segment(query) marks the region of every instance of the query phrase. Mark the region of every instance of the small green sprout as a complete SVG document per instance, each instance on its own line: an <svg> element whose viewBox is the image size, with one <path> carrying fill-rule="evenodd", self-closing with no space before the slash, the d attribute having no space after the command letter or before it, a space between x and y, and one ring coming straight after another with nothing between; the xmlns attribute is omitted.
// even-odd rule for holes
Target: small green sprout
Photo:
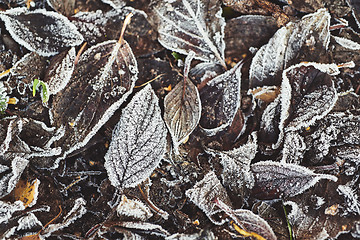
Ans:
<svg viewBox="0 0 360 240"><path fill-rule="evenodd" d="M36 94L36 91L39 90L40 85L41 87L41 98L43 103L45 103L49 100L49 96L48 87L46 83L38 79L34 79L33 84L33 96L37 95Z"/></svg>
<svg viewBox="0 0 360 240"><path fill-rule="evenodd" d="M287 212L286 208L284 204L282 204L283 206L283 208L287 224L289 232L289 240L293 240L292 232L292 228L288 218Z"/></svg>
<svg viewBox="0 0 360 240"><path fill-rule="evenodd" d="M176 52L173 52L171 53L174 58L176 61L180 60L184 61L185 57L185 56Z"/></svg>

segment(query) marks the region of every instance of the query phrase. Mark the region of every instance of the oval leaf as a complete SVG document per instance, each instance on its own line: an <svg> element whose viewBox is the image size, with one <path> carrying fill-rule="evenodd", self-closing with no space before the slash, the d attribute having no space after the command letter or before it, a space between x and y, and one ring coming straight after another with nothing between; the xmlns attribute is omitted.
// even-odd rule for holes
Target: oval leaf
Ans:
<svg viewBox="0 0 360 240"><path fill-rule="evenodd" d="M185 64L185 72L183 81L179 82L165 98L164 101L165 111L164 116L164 120L168 128L172 138L175 150L176 152L179 145L191 134L198 124L201 114L201 107L200 96L197 88L188 78L188 72L193 54L191 52L186 59Z"/></svg>
<svg viewBox="0 0 360 240"><path fill-rule="evenodd" d="M6 12L0 14L0 19L4 22L7 29L14 40L29 50L37 52L40 56L51 56L56 54L68 47L73 46L77 46L83 42L83 38L74 25L65 17L55 12L47 11L43 9L38 9L33 11L29 11L25 8L15 8L7 10Z"/></svg>
<svg viewBox="0 0 360 240"><path fill-rule="evenodd" d="M331 175L323 174L317 174L305 167L293 164L285 163L281 163L270 161L264 161L253 164L250 168L255 177L255 185L253 189L253 194L257 197L263 199L285 198L297 195L302 193L306 190L314 186L318 181L322 179L326 179L334 181L337 181L337 177Z"/></svg>
<svg viewBox="0 0 360 240"><path fill-rule="evenodd" d="M158 165L164 153L166 144L166 128L161 116L161 110L158 104L158 99L150 85L149 85L136 94L130 102L123 110L120 119L113 132L112 141L108 151L105 156L105 167L112 185L119 188L124 188L133 187L145 180Z"/></svg>
<svg viewBox="0 0 360 240"><path fill-rule="evenodd" d="M330 15L326 9L320 9L315 13L304 16L300 22L296 23L291 22L278 30L275 34L269 41L269 43L261 47L254 57L251 64L249 73L250 87L277 85L281 82L281 71L293 64L303 60L319 61L320 51L327 49L330 39L330 33L329 29L330 21ZM306 52L305 59L299 59L299 53ZM316 49L316 51L306 51L308 49Z"/></svg>
<svg viewBox="0 0 360 240"><path fill-rule="evenodd" d="M200 0L165 1L159 0L153 8L157 21L156 25L159 33L159 41L164 47L183 54L188 54L190 50L196 53L195 58L205 61L218 62L226 68L226 64L224 62L224 52L225 44L223 39L224 35L225 21L221 15L222 13L220 2L212 0L208 1Z"/></svg>

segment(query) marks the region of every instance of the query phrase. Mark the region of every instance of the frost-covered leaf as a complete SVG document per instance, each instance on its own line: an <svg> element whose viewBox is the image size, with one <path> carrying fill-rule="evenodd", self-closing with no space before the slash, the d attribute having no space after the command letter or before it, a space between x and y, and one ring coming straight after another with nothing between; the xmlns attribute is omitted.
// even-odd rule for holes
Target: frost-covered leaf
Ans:
<svg viewBox="0 0 360 240"><path fill-rule="evenodd" d="M51 112L53 116L53 121L55 126L60 127L64 126L66 130L65 137L56 143L56 146L61 146L64 152L64 157L72 152L85 146L88 142L95 134L108 120L132 92L138 74L137 63L130 47L126 41L118 42L111 40L94 46L90 48L82 54L70 80L65 89L57 93L53 98L53 102Z"/></svg>
<svg viewBox="0 0 360 240"><path fill-rule="evenodd" d="M9 32L14 40L29 50L37 52L40 56L51 56L56 54L68 47L73 46L77 46L83 42L83 38L74 25L65 17L55 12L51 12L43 9L38 9L33 11L29 11L25 8L14 8L0 13L0 18L5 24L6 28Z"/></svg>
<svg viewBox="0 0 360 240"><path fill-rule="evenodd" d="M34 79L40 78L43 73L46 62L46 58L41 56L34 52L24 55L10 70L10 74L5 84L12 92L17 92L21 95L25 95L29 85L31 86Z"/></svg>
<svg viewBox="0 0 360 240"><path fill-rule="evenodd" d="M75 0L47 0L48 5L50 6L56 11L68 17L74 14L75 12Z"/></svg>
<svg viewBox="0 0 360 240"><path fill-rule="evenodd" d="M240 90L241 86L241 74L242 62L238 62L233 68L222 74L210 80L200 91L200 95L202 107L202 116L199 123L206 133L210 135L213 135L222 130L231 124L240 106L241 96Z"/></svg>
<svg viewBox="0 0 360 240"><path fill-rule="evenodd" d="M146 221L148 219L153 215L150 210L147 206L141 202L135 199L134 200L130 199L129 199L124 195L122 195L121 200L121 201L117 207L116 210L119 217L123 216L126 217L130 217L134 219L138 219L142 221Z"/></svg>
<svg viewBox="0 0 360 240"><path fill-rule="evenodd" d="M264 219L250 211L251 210L242 209L238 209L234 210L230 207L220 200L216 199L218 200L215 200L218 207L226 213L236 224L239 227L243 230L251 234L254 233L261 236L263 238L269 240L275 240L277 239L273 231L270 226ZM261 238L256 238L259 239Z"/></svg>
<svg viewBox="0 0 360 240"><path fill-rule="evenodd" d="M193 0L167 1L157 0L152 9L155 24L158 28L159 36L159 42L166 48L182 54L187 54L193 50L196 54L195 58L205 61L212 62L218 62L226 68L224 60L224 52L225 44L223 39L224 33L225 22L222 16L222 9L219 1L209 0Z"/></svg>
<svg viewBox="0 0 360 240"><path fill-rule="evenodd" d="M121 27L123 24L124 18L130 13L132 13L131 24L128 25L124 37L130 45L133 51L135 56L148 56L163 49L163 47L157 42L157 33L148 21L147 15L142 11L127 6L119 10L112 9L112 10L105 12L98 10L94 12L80 12L71 17L71 21L76 25L79 31L84 37L89 44L94 44L111 39L118 39Z"/></svg>
<svg viewBox="0 0 360 240"><path fill-rule="evenodd" d="M68 212L66 216L64 216L62 222L48 225L41 233L41 236L48 237L54 232L66 227L67 227L71 224L72 224L78 219L82 217L87 211L86 207L85 209L86 201L82 198L79 198L75 199L74 204L70 211Z"/></svg>
<svg viewBox="0 0 360 240"><path fill-rule="evenodd" d="M289 163L300 164L304 156L305 151L307 147L303 137L297 132L295 131L290 131L285 134L284 140L284 144L282 152L282 158L281 162Z"/></svg>
<svg viewBox="0 0 360 240"><path fill-rule="evenodd" d="M335 41L340 45L343 47L353 50L360 50L360 44L349 39L344 38L335 36L332 36Z"/></svg>
<svg viewBox="0 0 360 240"><path fill-rule="evenodd" d="M206 149L207 153L219 155L223 166L223 170L222 177L224 186L228 187L234 192L239 195L241 195L245 192L244 187L251 189L254 184L254 179L252 174L250 170L250 162L254 159L257 152L257 136L254 131L249 137L247 142L239 147L232 150L226 151L217 151L210 149Z"/></svg>
<svg viewBox="0 0 360 240"><path fill-rule="evenodd" d="M337 181L337 178L335 176L323 174L317 174L306 168L298 165L286 163L281 163L270 161L263 161L251 165L251 171L253 172L255 179L255 185L253 189L253 193L256 197L269 199L278 198L286 198L297 195L302 193L316 184L319 180L324 179L332 180L333 181Z"/></svg>
<svg viewBox="0 0 360 240"><path fill-rule="evenodd" d="M225 221L222 219L217 219L215 215L221 211L214 201L216 199L218 199L230 206L231 206L231 202L224 187L223 187L221 183L214 172L210 170L210 172L206 174L202 180L198 182L190 189L185 192L186 196L197 206L201 209L212 222L217 225L222 225Z"/></svg>
<svg viewBox="0 0 360 240"><path fill-rule="evenodd" d="M2 197L10 193L16 185L20 177L24 170L27 166L29 162L28 160L20 157L16 157L12 159L10 164L1 157L0 158L0 171L1 175L0 182L0 197Z"/></svg>
<svg viewBox="0 0 360 240"><path fill-rule="evenodd" d="M25 207L21 201L17 201L13 203L10 203L3 201L0 200L0 224L3 224L8 222L8 221L12 216L14 212L24 210L25 208Z"/></svg>
<svg viewBox="0 0 360 240"><path fill-rule="evenodd" d="M281 87L281 93L273 103L269 104L262 117L262 128L260 136L268 136L276 134L276 141L272 148L278 148L283 139L284 132L293 131L305 128L312 125L318 120L326 116L332 109L336 102L338 95L333 82L329 74L335 75L339 73L338 67L334 64L321 64L308 62L310 63L301 63L290 67L283 72L283 79Z"/></svg>
<svg viewBox="0 0 360 240"><path fill-rule="evenodd" d="M355 147L359 146L360 142L360 135L358 134L360 130L360 116L349 113L339 112L335 112L327 115L317 126L314 131L311 135L307 136L305 141L313 158L311 161L316 163L323 160L329 153L332 147L333 155L345 160L354 161L359 161L355 159L357 159L356 150L352 151L351 146Z"/></svg>
<svg viewBox="0 0 360 240"><path fill-rule="evenodd" d="M147 222L135 222L127 221L129 222L122 221L124 222L119 221L121 222L116 222L110 225L112 227L121 227L127 229L136 230L137 232L149 234L154 235L159 237L164 238L170 235L169 232L164 229L160 225Z"/></svg>
<svg viewBox="0 0 360 240"><path fill-rule="evenodd" d="M50 65L47 69L45 73L44 82L46 82L48 86L49 95L52 95L64 89L68 82L69 82L75 66L74 64L76 56L76 52L73 46L71 49L63 52L53 57L50 63Z"/></svg>
<svg viewBox="0 0 360 240"><path fill-rule="evenodd" d="M197 88L191 81L188 77L188 73L190 68L190 64L193 57L195 53L191 51L185 61L184 73L184 77L183 81L179 82L166 96L164 100L164 105L165 111L164 116L164 120L170 132L175 150L176 152L179 145L186 140L187 137L191 134L198 124L201 116L201 105L199 93Z"/></svg>
<svg viewBox="0 0 360 240"><path fill-rule="evenodd" d="M249 73L250 87L279 85L281 78L281 71L293 64L301 61L318 61L321 56L321 52L326 50L329 44L330 38L329 26L330 22L330 15L326 9L320 9L315 13L309 14L303 17L300 22L294 23L290 22L285 26L279 29L269 41L269 43L261 47L254 57L251 64ZM304 60L299 58L300 53L306 55Z"/></svg>
<svg viewBox="0 0 360 240"><path fill-rule="evenodd" d="M345 207L344 205L345 211L344 209L344 214L360 215L360 204L358 192L356 188L355 189L351 187L351 186L347 184L348 185L339 185L337 189L337 192L344 197L345 203Z"/></svg>
<svg viewBox="0 0 360 240"><path fill-rule="evenodd" d="M124 188L133 187L145 180L158 165L164 153L166 144L166 136L167 132L166 127L161 117L161 111L158 103L158 99L150 85L148 85L135 95L127 106L123 110L120 119L113 132L112 140L108 151L105 156L105 167L112 185L119 188Z"/></svg>

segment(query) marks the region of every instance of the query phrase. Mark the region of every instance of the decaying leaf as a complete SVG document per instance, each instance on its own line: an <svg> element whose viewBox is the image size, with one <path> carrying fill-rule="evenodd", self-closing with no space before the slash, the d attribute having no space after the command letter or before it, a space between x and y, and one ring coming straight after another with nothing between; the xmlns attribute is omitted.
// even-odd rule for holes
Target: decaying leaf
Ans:
<svg viewBox="0 0 360 240"><path fill-rule="evenodd" d="M201 103L199 93L197 88L191 81L188 77L188 73L190 68L191 61L195 54L194 52L190 52L188 56L185 61L184 72L184 79L176 85L164 99L164 108L165 106L164 120L168 128L171 135L175 151L176 153L179 145L191 134L198 124L201 116Z"/></svg>
<svg viewBox="0 0 360 240"><path fill-rule="evenodd" d="M224 187L223 187L221 183L214 172L210 170L210 172L206 174L202 180L198 182L190 189L185 192L186 196L197 206L201 209L212 222L217 225L221 225L225 222L224 219L216 219L216 214L222 211L216 204L214 200L216 199L220 200L230 206L231 206L231 202Z"/></svg>
<svg viewBox="0 0 360 240"><path fill-rule="evenodd" d="M219 62L226 70L226 65L224 61L224 52L225 44L223 39L224 33L225 22L221 15L222 11L221 6L219 1L209 0L194 0L166 1L158 0L152 7L153 14L155 24L158 28L159 36L159 41L164 47L183 54L188 54L191 50L196 53L195 58L209 62Z"/></svg>
<svg viewBox="0 0 360 240"><path fill-rule="evenodd" d="M111 40L96 45L90 48L81 55L70 81L64 90L57 93L54 97L51 112L53 116L54 125L58 127L64 126L66 129L65 137L57 144L61 146L64 151L63 157L64 157L76 150L84 147L95 134L109 119L131 93L137 79L138 70L136 60L128 43L123 40L118 42Z"/></svg>
<svg viewBox="0 0 360 240"><path fill-rule="evenodd" d="M125 217L129 217L134 219L138 219L142 221L146 221L148 219L153 215L148 207L147 207L141 202L135 199L129 199L124 195L122 195L121 200L121 201L117 207L116 210L119 217L123 216Z"/></svg>
<svg viewBox="0 0 360 240"><path fill-rule="evenodd" d="M73 46L71 49L63 52L53 57L48 68L47 68L44 79L48 86L49 95L53 95L60 91L64 89L69 81L74 70L75 65L74 64L76 56L76 52Z"/></svg>
<svg viewBox="0 0 360 240"><path fill-rule="evenodd" d="M305 16L299 22L295 23L290 22L285 26L279 29L269 41L269 43L261 47L254 57L251 64L249 73L250 87L252 88L262 86L266 86L279 85L281 78L282 69L283 70L293 64L298 63L301 61L319 61L322 53L328 48L330 37L330 33L329 29L330 21L330 15L326 9L321 9L316 12ZM306 55L304 59L299 58L300 53Z"/></svg>
<svg viewBox="0 0 360 240"><path fill-rule="evenodd" d="M255 179L255 185L253 189L253 194L258 197L264 199L282 198L286 198L300 194L315 185L318 181L322 179L326 179L334 181L337 181L337 177L331 175L321 174L317 174L308 169L308 168L293 164L285 163L281 163L270 161L263 161L251 165L251 169L254 175Z"/></svg>
<svg viewBox="0 0 360 240"><path fill-rule="evenodd" d="M265 239L270 240L275 240L277 239L273 231L268 223L262 218L249 210L243 209L238 209L234 210L223 202L217 198L216 202L217 206L227 214L236 224L235 231L238 226L242 231L239 232L247 237L253 237L259 240Z"/></svg>
<svg viewBox="0 0 360 240"><path fill-rule="evenodd" d="M31 207L36 204L38 193L38 188L40 183L40 179L35 179L35 180L31 182L23 180L20 179L17 184L13 191L15 200L19 200L23 203L25 207Z"/></svg>
<svg viewBox="0 0 360 240"><path fill-rule="evenodd" d="M242 62L238 62L233 68L222 74L210 80L200 91L200 95L202 107L202 116L200 120L200 124L204 131L209 135L213 135L229 126L232 122L240 106L241 96L240 90L241 86L241 76Z"/></svg>
<svg viewBox="0 0 360 240"><path fill-rule="evenodd" d="M105 156L105 167L112 185L119 188L124 188L133 187L145 180L158 165L164 153L166 144L166 127L161 117L161 111L158 103L158 99L150 85L148 85L135 95L127 106L122 110L122 114L118 123L113 131L112 140L108 151Z"/></svg>
<svg viewBox="0 0 360 240"><path fill-rule="evenodd" d="M25 207L21 201L17 201L13 203L10 203L3 201L0 200L0 224L5 223L7 223L10 218L12 217L13 213L17 211L24 210L25 208Z"/></svg>
<svg viewBox="0 0 360 240"><path fill-rule="evenodd" d="M75 26L65 17L55 12L51 12L43 9L38 9L33 11L29 11L25 8L13 8L0 14L0 18L5 24L6 28L9 32L14 40L29 50L37 53L42 56L51 56L56 54L68 47L72 46L76 46L82 43L83 39L82 35L77 30Z"/></svg>

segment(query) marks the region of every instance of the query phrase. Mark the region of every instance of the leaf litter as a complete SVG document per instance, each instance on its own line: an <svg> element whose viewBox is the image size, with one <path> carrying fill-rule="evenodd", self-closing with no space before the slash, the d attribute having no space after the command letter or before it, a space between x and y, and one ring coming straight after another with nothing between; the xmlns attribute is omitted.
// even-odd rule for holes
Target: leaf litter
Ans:
<svg viewBox="0 0 360 240"><path fill-rule="evenodd" d="M359 205L359 106L358 7L354 1L307 1L307 6L295 1L222 1L228 8L213 0L121 1L44 1L35 1L28 9L22 7L26 3L8 2L0 4L4 11L0 14L3 24L0 41L0 84L1 88L0 143L0 236L4 239L41 239L45 238L96 239L231 239L238 238L273 239L290 239L289 229L297 239L351 239L360 236L358 228ZM129 13L133 14L132 21L124 20Z"/></svg>

